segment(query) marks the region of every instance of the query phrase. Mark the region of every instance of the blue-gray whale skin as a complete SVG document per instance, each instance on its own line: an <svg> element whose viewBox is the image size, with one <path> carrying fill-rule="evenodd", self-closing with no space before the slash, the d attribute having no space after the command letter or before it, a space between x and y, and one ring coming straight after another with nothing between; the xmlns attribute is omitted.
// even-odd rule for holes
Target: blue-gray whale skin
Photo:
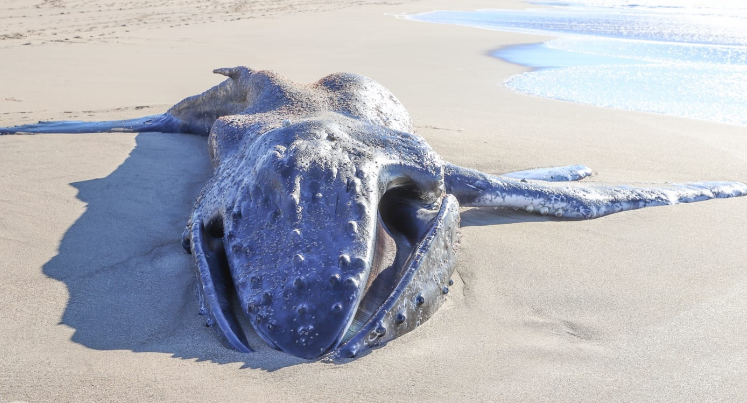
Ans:
<svg viewBox="0 0 747 403"><path fill-rule="evenodd" d="M73 133L119 131L160 131L207 135L214 173L197 199L181 241L196 262L198 295L201 312L231 348L251 353L239 315L246 317L256 333L272 347L302 358L352 357L414 329L435 313L449 292L459 244L459 206L509 207L557 217L592 218L639 208L746 195L747 186L737 182L697 182L654 188L596 186L570 183L591 175L591 169L581 165L523 171L494 176L444 162L421 137L415 135L409 114L396 98L376 81L357 75L338 72L309 85L295 84L272 72L239 67L214 71L229 78L206 92L181 101L162 115L110 122L48 122L0 129L0 133Z"/></svg>

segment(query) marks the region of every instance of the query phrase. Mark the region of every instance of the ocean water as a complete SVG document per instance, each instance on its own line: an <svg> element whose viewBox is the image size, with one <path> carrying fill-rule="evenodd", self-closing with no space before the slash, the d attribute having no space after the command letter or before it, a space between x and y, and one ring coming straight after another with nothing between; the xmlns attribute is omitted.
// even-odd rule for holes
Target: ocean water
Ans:
<svg viewBox="0 0 747 403"><path fill-rule="evenodd" d="M494 51L492 55L513 63L534 67L533 71L510 77L504 84L521 93L606 107L651 112L747 126L747 0L634 0L588 0L556 1L550 0L533 3L547 7L519 10L482 10L471 12L438 11L405 17L417 21L463 25L487 29L556 36L557 38L543 43L514 46Z"/></svg>

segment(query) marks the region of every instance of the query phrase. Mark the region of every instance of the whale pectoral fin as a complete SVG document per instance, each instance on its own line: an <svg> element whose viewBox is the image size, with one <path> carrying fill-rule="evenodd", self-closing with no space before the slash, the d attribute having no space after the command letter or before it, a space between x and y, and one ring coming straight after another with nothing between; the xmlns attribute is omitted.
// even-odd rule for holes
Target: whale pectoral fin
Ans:
<svg viewBox="0 0 747 403"><path fill-rule="evenodd" d="M111 121L86 122L82 121L51 121L47 122L41 121L36 124L24 125L4 128L0 126L0 135L5 134L20 134L25 133L30 134L53 133L88 133L111 132L155 132L178 133L183 132L183 122L167 113L166 114L154 115L131 119Z"/></svg>
<svg viewBox="0 0 747 403"><path fill-rule="evenodd" d="M447 164L444 170L446 191L456 196L461 206L488 207L506 207L562 217L591 219L618 212L654 206L694 202L717 198L727 198L747 195L747 185L737 182L700 182L671 185L655 188L642 188L626 186L598 186L575 183L558 184L545 182L525 181L489 175L470 169Z"/></svg>
<svg viewBox="0 0 747 403"><path fill-rule="evenodd" d="M164 114L124 120L91 122L77 121L64 121L48 122L10 127L0 127L0 134L81 133L116 132L145 132L188 133L207 136L214 122L220 117L239 113L248 107L247 95L248 87L247 81L253 71L245 66L217 69L213 72L230 78L200 94L188 97L174 105Z"/></svg>
<svg viewBox="0 0 747 403"><path fill-rule="evenodd" d="M502 174L499 176L506 178L533 180L537 180L555 182L578 181L592 175L592 169L583 165L571 165L569 166L554 167L546 168L542 168L513 172Z"/></svg>
<svg viewBox="0 0 747 403"><path fill-rule="evenodd" d="M200 313L208 316L207 325L215 328L229 346L241 352L248 353L253 351L249 346L244 333L232 309L232 301L235 291L224 250L222 239L212 236L209 231L205 231L205 226L198 215L193 221L192 228L191 250L197 266L198 289L200 306Z"/></svg>

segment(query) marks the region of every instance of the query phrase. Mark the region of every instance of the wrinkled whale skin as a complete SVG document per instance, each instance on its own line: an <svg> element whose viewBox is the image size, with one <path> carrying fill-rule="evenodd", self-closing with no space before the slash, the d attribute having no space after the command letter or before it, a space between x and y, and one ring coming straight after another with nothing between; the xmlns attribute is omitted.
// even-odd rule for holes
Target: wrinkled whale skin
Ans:
<svg viewBox="0 0 747 403"><path fill-rule="evenodd" d="M495 176L444 162L420 136L413 134L412 120L404 107L387 89L369 78L347 73L332 74L308 85L296 84L272 72L239 67L214 71L229 78L205 92L183 100L161 115L111 122L48 122L0 129L0 134L61 132L154 131L206 134L214 173L197 199L181 241L195 260L200 311L229 346L243 352L251 352L239 315L244 316L256 333L272 347L303 358L352 357L414 329L437 311L448 294L459 245L459 206L505 207L559 217L588 219L632 209L746 195L747 186L738 182L696 182L652 188L571 184L592 174L590 168L580 165L522 171Z"/></svg>

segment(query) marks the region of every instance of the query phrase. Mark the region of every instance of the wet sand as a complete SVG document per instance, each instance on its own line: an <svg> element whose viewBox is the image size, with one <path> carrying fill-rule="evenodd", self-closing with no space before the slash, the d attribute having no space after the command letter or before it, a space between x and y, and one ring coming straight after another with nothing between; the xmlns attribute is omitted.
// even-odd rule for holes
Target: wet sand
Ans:
<svg viewBox="0 0 747 403"><path fill-rule="evenodd" d="M197 313L191 257L182 252L179 239L194 199L211 172L204 137L155 133L115 134L0 136L0 336L0 401L569 401L737 401L747 395L747 248L747 197L626 212L591 221L569 221L489 209L465 209L462 215L463 237L455 287L444 307L422 327L356 360L342 364L302 361L255 343L258 353L246 355L225 349ZM536 167L586 163L596 172L589 182L639 184L709 180L747 181L747 128L648 114L591 107L515 94L502 86L502 80L524 69L487 56L491 50L511 44L539 42L543 37L406 21L393 15L439 9L526 7L518 1L351 1L344 4L329 1L215 2L215 9L200 9L202 2L184 0L153 6L148 2L116 0L103 10L85 1L43 2L40 9L17 0L0 5L0 127L53 119L110 120L160 113L182 98L201 92L223 79L210 73L214 68L240 65L274 70L298 82L310 82L335 71L349 71L372 77L390 89L410 111L418 131L447 161L495 174Z"/></svg>

